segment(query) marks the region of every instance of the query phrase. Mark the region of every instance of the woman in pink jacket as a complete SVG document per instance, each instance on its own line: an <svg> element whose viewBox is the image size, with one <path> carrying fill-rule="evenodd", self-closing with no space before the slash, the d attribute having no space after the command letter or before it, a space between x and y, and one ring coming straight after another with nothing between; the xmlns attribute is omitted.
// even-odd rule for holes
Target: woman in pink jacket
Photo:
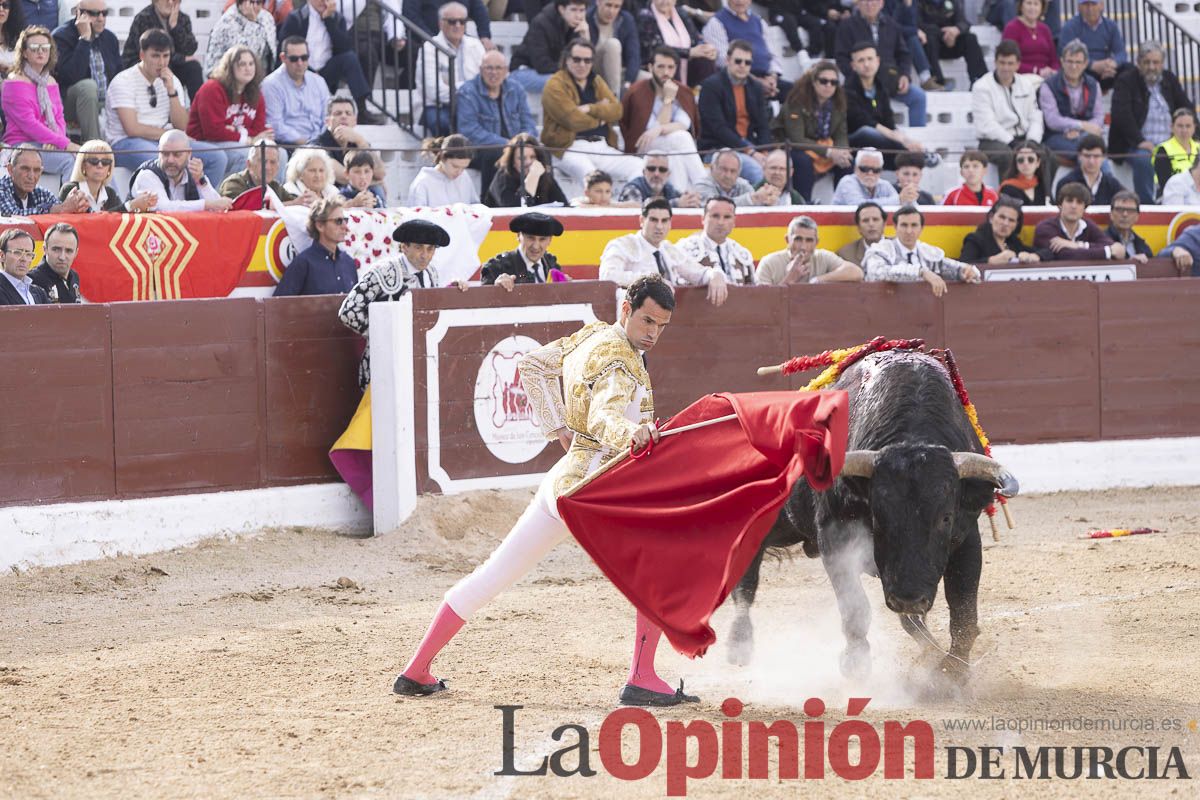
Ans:
<svg viewBox="0 0 1200 800"><path fill-rule="evenodd" d="M3 140L6 145L31 144L41 149L44 172L60 175L64 182L68 181L74 168L76 145L67 138L62 101L58 85L52 75L57 56L53 39L49 30L41 26L30 26L22 32L15 43L16 60L4 85L0 100L7 122Z"/></svg>

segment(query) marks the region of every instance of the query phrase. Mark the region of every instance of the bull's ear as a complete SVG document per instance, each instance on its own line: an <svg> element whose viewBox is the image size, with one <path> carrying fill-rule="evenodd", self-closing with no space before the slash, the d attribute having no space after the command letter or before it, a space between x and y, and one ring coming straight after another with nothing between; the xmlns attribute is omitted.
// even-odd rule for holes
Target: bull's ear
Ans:
<svg viewBox="0 0 1200 800"><path fill-rule="evenodd" d="M1016 496L1019 492L1019 484L1014 475L1006 469L997 461L981 454L970 452L954 452L953 457L960 478L984 480L995 486L1001 495L1008 497Z"/></svg>
<svg viewBox="0 0 1200 800"><path fill-rule="evenodd" d="M839 475L843 477L851 477L872 478L878 456L878 451L870 450L847 451L842 469Z"/></svg>

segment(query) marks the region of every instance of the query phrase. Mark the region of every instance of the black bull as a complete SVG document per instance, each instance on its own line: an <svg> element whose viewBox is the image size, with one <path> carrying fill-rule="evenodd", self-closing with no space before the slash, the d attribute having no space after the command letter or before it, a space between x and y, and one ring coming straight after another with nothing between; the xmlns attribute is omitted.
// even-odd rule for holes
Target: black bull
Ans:
<svg viewBox="0 0 1200 800"><path fill-rule="evenodd" d="M871 614L860 574L880 576L887 607L900 615L904 629L925 646L933 644L923 621L942 582L950 611L951 648L941 664L944 671L963 676L977 632L977 597L983 555L977 520L997 488L1008 497L1017 494L1017 481L998 463L982 454L982 447L940 361L921 353L893 352L873 355L850 367L832 387L848 391L850 420L847 460L838 480L826 492L814 492L805 481L798 481L771 531L733 593L737 609L730 640L730 661L747 664L752 651L753 635L749 612L756 593L762 559L766 550L801 544L809 557L821 557L837 598L846 644L841 659L842 673L859 678L870 671L870 654L866 638Z"/></svg>

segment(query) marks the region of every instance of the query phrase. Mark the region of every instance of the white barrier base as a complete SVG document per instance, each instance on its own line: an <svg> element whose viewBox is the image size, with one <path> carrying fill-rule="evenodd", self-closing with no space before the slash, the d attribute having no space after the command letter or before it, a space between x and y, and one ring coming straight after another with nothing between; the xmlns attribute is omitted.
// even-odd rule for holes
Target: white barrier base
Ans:
<svg viewBox="0 0 1200 800"><path fill-rule="evenodd" d="M119 554L149 553L191 544L207 537L253 533L266 528L295 525L336 528L363 534L371 531L372 517L344 484L315 484L299 486L139 499L0 508L0 569L69 563ZM1020 481L1022 494L1100 490L1109 488L1194 485L1200 482L1200 437L996 446L993 453Z"/></svg>

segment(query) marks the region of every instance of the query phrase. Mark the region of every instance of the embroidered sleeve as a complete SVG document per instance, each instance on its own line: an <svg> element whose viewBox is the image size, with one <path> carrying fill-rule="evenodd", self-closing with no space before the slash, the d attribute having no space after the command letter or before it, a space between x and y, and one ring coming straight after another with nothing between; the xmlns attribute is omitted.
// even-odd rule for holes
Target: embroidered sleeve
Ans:
<svg viewBox="0 0 1200 800"><path fill-rule="evenodd" d="M602 444L616 450L628 447L638 425L625 417L625 412L636 393L637 383L629 372L620 364L614 364L592 384L592 398L587 417L587 434Z"/></svg>
<svg viewBox="0 0 1200 800"><path fill-rule="evenodd" d="M565 406L560 383L563 361L562 339L559 339L524 355L518 363L519 374L532 411L547 439L554 439L557 431L565 426Z"/></svg>
<svg viewBox="0 0 1200 800"><path fill-rule="evenodd" d="M367 335L369 322L368 307L370 303L382 296L383 291L374 271L368 271L348 293L339 310L338 316L343 324L363 336Z"/></svg>

